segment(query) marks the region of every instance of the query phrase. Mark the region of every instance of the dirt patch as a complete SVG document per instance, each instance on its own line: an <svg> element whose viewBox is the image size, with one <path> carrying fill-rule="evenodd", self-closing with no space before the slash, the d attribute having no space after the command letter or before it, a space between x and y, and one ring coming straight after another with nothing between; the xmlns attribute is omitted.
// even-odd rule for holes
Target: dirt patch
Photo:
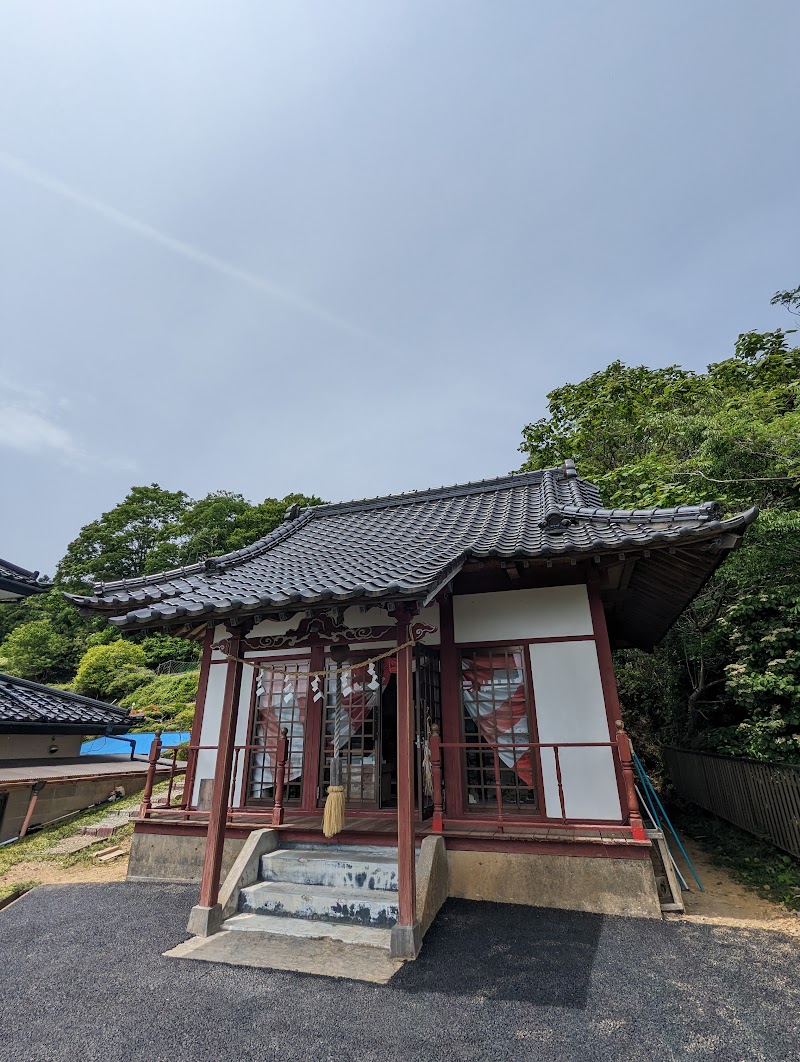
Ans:
<svg viewBox="0 0 800 1062"><path fill-rule="evenodd" d="M685 835L681 835L681 840L705 888L705 892L700 892L683 857L678 853L674 844L670 846L683 876L691 887L691 891L682 893L686 911L685 915L667 915L668 920L685 920L702 923L774 930L800 939L800 914L789 910L782 904L764 898L738 881L725 869L719 866L699 843Z"/></svg>
<svg viewBox="0 0 800 1062"><path fill-rule="evenodd" d="M40 884L73 884L85 882L108 882L125 880L130 849L130 838L126 838L119 843L125 854L114 860L107 863L100 863L85 858L71 866L63 866L63 860L42 858L41 860L26 860L15 865L0 877L0 885L9 885L25 882L34 881ZM103 844L98 844L98 850L102 850Z"/></svg>

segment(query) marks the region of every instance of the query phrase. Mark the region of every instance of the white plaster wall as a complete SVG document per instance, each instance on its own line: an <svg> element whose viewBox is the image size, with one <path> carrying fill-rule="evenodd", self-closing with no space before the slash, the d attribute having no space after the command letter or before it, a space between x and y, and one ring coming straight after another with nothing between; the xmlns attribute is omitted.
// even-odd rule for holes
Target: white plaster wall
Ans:
<svg viewBox="0 0 800 1062"><path fill-rule="evenodd" d="M247 637L259 637L284 634L289 631L295 630L300 623L306 616L306 612L298 612L292 616L287 620L265 619L253 628Z"/></svg>
<svg viewBox="0 0 800 1062"><path fill-rule="evenodd" d="M610 738L595 641L536 643L530 646L536 714L540 742L610 742ZM621 811L611 748L559 749L566 813L569 818L620 821ZM561 814L553 750L542 749L542 765L547 816L557 817Z"/></svg>
<svg viewBox="0 0 800 1062"><path fill-rule="evenodd" d="M219 732L225 684L226 662L215 663L211 662L210 666L200 734L199 745L217 746L219 739ZM205 778L213 778L217 751L213 748L198 753L192 802L197 803L200 781ZM198 704L195 710L200 710Z"/></svg>
<svg viewBox="0 0 800 1062"><path fill-rule="evenodd" d="M225 625L223 624L219 624L214 628L213 643L221 641L230 636ZM217 649L212 650L211 659L212 662L221 661L225 660L223 653Z"/></svg>
<svg viewBox="0 0 800 1062"><path fill-rule="evenodd" d="M584 584L530 589L512 590L472 595L457 595L453 598L455 639L456 643L590 635L593 631L587 589Z"/></svg>
<svg viewBox="0 0 800 1062"><path fill-rule="evenodd" d="M366 626L381 626L394 623L393 617L389 616L387 610L377 607L371 608L365 612L361 610L358 606L349 606L344 613L344 626L356 628Z"/></svg>
<svg viewBox="0 0 800 1062"><path fill-rule="evenodd" d="M248 728L255 673L255 667L243 666L242 673L238 717L235 738L235 746L245 746L249 740ZM242 750L239 755L233 791L233 805L238 806L240 800L244 768L246 760L246 754Z"/></svg>

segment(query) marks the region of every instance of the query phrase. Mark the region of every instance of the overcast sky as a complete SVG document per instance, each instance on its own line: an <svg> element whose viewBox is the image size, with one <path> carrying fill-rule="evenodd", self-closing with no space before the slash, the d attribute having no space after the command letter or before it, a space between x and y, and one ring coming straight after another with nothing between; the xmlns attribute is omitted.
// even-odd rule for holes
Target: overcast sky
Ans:
<svg viewBox="0 0 800 1062"><path fill-rule="evenodd" d="M800 284L799 6L795 0L692 2L489 0L67 0L0 0L0 556L49 573L81 526L121 500L131 485L154 482L198 496L215 489L238 490L254 501L299 490L334 501L504 474L517 466L522 425L544 413L546 392L602 368L611 360L695 368L730 354L737 333L791 322L768 302L774 290Z"/></svg>

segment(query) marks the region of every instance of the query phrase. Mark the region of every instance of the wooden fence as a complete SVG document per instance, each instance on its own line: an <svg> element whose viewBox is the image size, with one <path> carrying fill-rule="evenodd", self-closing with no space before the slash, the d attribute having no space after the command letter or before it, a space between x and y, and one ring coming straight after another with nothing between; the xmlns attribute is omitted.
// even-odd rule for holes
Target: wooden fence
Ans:
<svg viewBox="0 0 800 1062"><path fill-rule="evenodd" d="M664 762L676 790L679 795L800 859L800 766L775 764L692 751L667 746L662 749Z"/></svg>

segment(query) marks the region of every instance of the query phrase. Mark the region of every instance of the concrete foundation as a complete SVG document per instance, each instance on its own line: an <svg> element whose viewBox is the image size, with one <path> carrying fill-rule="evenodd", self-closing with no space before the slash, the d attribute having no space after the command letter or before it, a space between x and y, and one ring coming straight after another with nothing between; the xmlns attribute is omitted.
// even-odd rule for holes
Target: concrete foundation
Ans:
<svg viewBox="0 0 800 1062"><path fill-rule="evenodd" d="M565 856L534 853L512 853L448 851L449 895L453 897L635 917L661 918L661 910L652 865L649 859L600 858L575 855Z"/></svg>
<svg viewBox="0 0 800 1062"><path fill-rule="evenodd" d="M447 856L443 837L428 836L423 839L416 865L416 908L420 934L423 938L448 896L449 882Z"/></svg>
<svg viewBox="0 0 800 1062"><path fill-rule="evenodd" d="M178 836L170 834L135 833L133 837L127 876L128 880L139 881L153 881L200 882L201 878L206 842L205 836ZM245 843L245 838L227 838L224 845L222 868L223 882Z"/></svg>
<svg viewBox="0 0 800 1062"><path fill-rule="evenodd" d="M43 790L39 793L29 827L43 825L107 800L119 788L128 796L144 789L146 777L144 771L133 774L110 774L97 779L89 779L66 782L48 781ZM9 789L4 813L0 822L0 842L17 837L26 816L31 797L31 788L27 786ZM0 785L0 794L4 789Z"/></svg>
<svg viewBox="0 0 800 1062"><path fill-rule="evenodd" d="M443 850L443 839L426 838L419 855L417 907L423 933L428 927L446 896L636 917L661 918L661 910L651 859L610 858L532 853L461 851ZM205 837L138 833L134 834L128 872L129 880L200 882L205 846ZM225 843L222 872L224 882L246 842L244 838L229 838ZM226 893L228 911L233 906Z"/></svg>

